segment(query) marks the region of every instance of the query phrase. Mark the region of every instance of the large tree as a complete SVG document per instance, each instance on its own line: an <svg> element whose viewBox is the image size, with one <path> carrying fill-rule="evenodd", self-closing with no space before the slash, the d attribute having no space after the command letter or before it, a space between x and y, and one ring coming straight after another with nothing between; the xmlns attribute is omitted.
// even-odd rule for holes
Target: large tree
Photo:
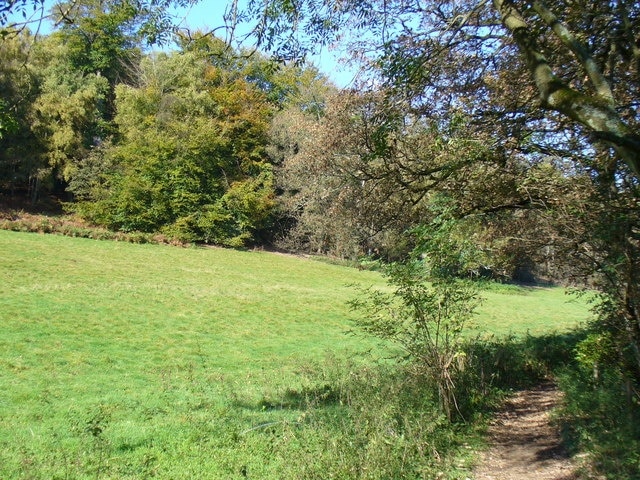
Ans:
<svg viewBox="0 0 640 480"><path fill-rule="evenodd" d="M114 132L113 127L115 88L118 83L131 82L142 52L147 45L168 40L174 31L167 8L172 5L185 5L189 1L133 2L126 0L82 0L54 3L47 14L42 0L0 1L0 55L3 59L0 97L0 188L12 194L28 192L34 201L40 193L54 191L58 195L63 194L68 181L72 179L78 163L98 144ZM38 30L43 20L54 22L54 31L46 36L31 33L30 28Z"/></svg>
<svg viewBox="0 0 640 480"><path fill-rule="evenodd" d="M0 45L0 192L12 194L24 191L32 195L35 193L35 177L43 163L40 156L41 146L31 130L29 118L31 106L38 94L36 75L27 67L29 46L32 40L30 35L26 33L4 40Z"/></svg>
<svg viewBox="0 0 640 480"><path fill-rule="evenodd" d="M637 276L640 269L640 214L639 207L640 148L638 122L640 50L637 40L640 30L640 3L627 0L596 2L585 0L464 0L453 2L438 0L300 0L249 0L243 11L237 2L230 2L231 18L253 19L253 39L283 59L295 59L319 46L341 42L363 69L359 90L384 91L386 98L377 109L377 126L363 138L376 140L368 145L368 158L389 166L387 178L401 169L412 174L416 186L420 178L457 179L446 188L460 201L461 213L492 215L509 211L508 220L494 224L497 233L529 216L545 227L536 248L547 245L547 253L564 257L566 265L590 277L605 295L599 309L601 330L615 339L619 364L636 379L640 379L640 295ZM459 118L464 118L466 139L479 141L495 153L484 174L496 178L496 185L509 186L511 193L499 195L497 189L480 189L487 155L473 156L463 149L446 164L438 167L439 152L448 144L446 135L419 168L404 161L409 146L401 142L415 126L430 122L438 132L448 132ZM465 158L477 164L470 177L451 175L451 168L466 167Z"/></svg>

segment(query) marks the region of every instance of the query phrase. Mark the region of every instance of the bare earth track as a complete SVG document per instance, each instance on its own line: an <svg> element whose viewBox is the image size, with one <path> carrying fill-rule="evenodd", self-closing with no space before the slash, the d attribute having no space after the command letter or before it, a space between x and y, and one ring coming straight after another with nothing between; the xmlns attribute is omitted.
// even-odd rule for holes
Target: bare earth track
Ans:
<svg viewBox="0 0 640 480"><path fill-rule="evenodd" d="M561 400L561 394L550 382L533 389L520 392L507 401L503 409L496 417L489 429L490 448L483 454L474 473L474 480L578 480L575 469L561 443L558 431L550 424L549 413Z"/></svg>

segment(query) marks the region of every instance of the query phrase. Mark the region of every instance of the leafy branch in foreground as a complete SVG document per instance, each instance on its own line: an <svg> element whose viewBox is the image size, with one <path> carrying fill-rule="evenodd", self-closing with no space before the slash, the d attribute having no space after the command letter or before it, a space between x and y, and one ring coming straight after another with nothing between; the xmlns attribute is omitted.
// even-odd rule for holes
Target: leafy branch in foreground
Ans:
<svg viewBox="0 0 640 480"><path fill-rule="evenodd" d="M460 240L456 233L462 222L455 219L450 208L446 205L436 206L438 210L431 224L414 231L418 238L417 245L408 261L386 265L384 271L390 290L362 289L359 297L349 302L352 308L362 313L356 324L364 332L388 341L401 348L400 358L408 362L416 372L436 388L442 413L450 420L462 417L456 397L456 376L464 370L466 359L463 349L462 333L480 301L477 285L460 274L468 267L468 260L474 258L472 243L464 239Z"/></svg>

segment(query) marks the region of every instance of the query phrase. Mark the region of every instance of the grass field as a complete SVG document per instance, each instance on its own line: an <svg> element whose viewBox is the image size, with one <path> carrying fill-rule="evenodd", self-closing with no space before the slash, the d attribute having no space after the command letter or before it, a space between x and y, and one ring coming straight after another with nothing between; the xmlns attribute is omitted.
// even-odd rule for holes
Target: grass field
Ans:
<svg viewBox="0 0 640 480"><path fill-rule="evenodd" d="M0 478L320 478L310 471L303 473L294 458L337 447L319 433L318 424L306 420L305 398L311 393L318 399L318 372L328 378L335 363L356 365L374 361L357 353L377 348L375 341L345 333L352 327L346 302L355 294L349 284L383 284L378 274L290 256L259 252L133 244L0 231ZM570 328L588 317L588 306L558 289L522 289L493 287L482 295L486 298L475 323L473 334L542 333ZM340 415L340 405L327 403L321 415L328 417ZM337 471L323 478L357 478ZM358 478L375 478L359 471ZM318 464L315 471L329 470Z"/></svg>

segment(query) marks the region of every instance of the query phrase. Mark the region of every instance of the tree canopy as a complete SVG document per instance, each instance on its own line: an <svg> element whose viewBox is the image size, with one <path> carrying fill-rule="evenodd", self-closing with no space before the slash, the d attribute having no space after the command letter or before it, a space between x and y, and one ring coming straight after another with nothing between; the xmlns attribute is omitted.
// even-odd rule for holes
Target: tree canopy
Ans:
<svg viewBox="0 0 640 480"><path fill-rule="evenodd" d="M118 140L95 150L82 167L87 170L75 180L71 190L89 202L79 208L96 222L126 231L167 232L186 241L197 240L239 246L270 216L273 200L272 176L265 152L266 135L271 108L262 92L250 83L211 65L195 51L181 55L155 55L146 57L140 66L137 88L120 84L116 90Z"/></svg>
<svg viewBox="0 0 640 480"><path fill-rule="evenodd" d="M636 109L638 96L637 73L639 51L635 41L640 12L637 2L624 1L604 2L571 1L527 2L500 0L467 0L459 2L425 1L300 1L272 0L268 2L249 1L246 9L237 12L236 19L252 18L255 41L281 58L296 58L319 46L343 41L355 60L360 61L373 78L410 99L413 108L428 115L461 109L481 123L501 123L503 143L510 146L516 140L521 148L560 152L559 144L569 150L574 150L569 140L577 138L587 144L613 148L627 169L637 175L639 171ZM586 167L606 171L616 167L610 164Z"/></svg>
<svg viewBox="0 0 640 480"><path fill-rule="evenodd" d="M357 140L344 134L332 137L322 180L333 186L337 203L349 197L353 211L362 212L363 199L369 198L374 206L393 199L411 207L396 209L397 213L411 211L433 192L444 192L455 199L459 218L483 218L477 233L487 249L538 258L537 263L562 258L568 274L587 278L603 292L598 328L615 338L620 364L629 375L640 379L640 297L637 274L640 270L639 178L640 174L640 140L638 127L640 3L624 0L593 3L585 0L465 0L454 2L432 0L248 1L244 10L234 1L234 18L251 23L253 40L282 59L296 59L315 49L340 42L362 70L360 83L354 86L355 97L369 91L379 100L350 105L351 114L342 117L343 133L360 129ZM371 218L382 220L385 208L379 208Z"/></svg>
<svg viewBox="0 0 640 480"><path fill-rule="evenodd" d="M0 0L0 35L4 37L26 28L39 32L43 21L49 21L56 25L63 25L68 29L74 30L84 25L87 34L86 24L93 24L95 28L92 33L87 35L85 40L94 42L98 45L103 42L117 42L124 24L115 19L126 19L129 31L149 45L166 44L171 41L175 28L175 20L172 15L173 8L186 7L193 4L195 0L145 0L141 1L123 0L89 1L80 0L56 1L47 12L45 0ZM97 51L104 50L105 44ZM102 33L101 37L95 34Z"/></svg>

